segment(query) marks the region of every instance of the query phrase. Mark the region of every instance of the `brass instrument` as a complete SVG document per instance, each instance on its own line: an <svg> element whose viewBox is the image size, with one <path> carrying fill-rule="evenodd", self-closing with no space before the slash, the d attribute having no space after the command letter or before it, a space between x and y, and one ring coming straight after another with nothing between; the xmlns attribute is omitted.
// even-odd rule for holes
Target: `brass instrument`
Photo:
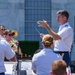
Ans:
<svg viewBox="0 0 75 75"><path fill-rule="evenodd" d="M13 38L10 42L9 40L9 43L11 47L14 51L15 52L17 52L17 46L13 40Z"/></svg>
<svg viewBox="0 0 75 75"><path fill-rule="evenodd" d="M9 42L11 47L14 51L15 52L19 54L20 56L21 54L21 58L23 54L22 53L20 47L19 48L19 53L18 50L18 46L19 42L15 39L13 38L18 36L18 32L16 30L12 30L12 36L13 34L12 38L13 39Z"/></svg>
<svg viewBox="0 0 75 75"><path fill-rule="evenodd" d="M17 37L18 36L18 32L16 30L12 30L12 33L13 37Z"/></svg>
<svg viewBox="0 0 75 75"><path fill-rule="evenodd" d="M9 42L9 43L14 52L20 55L21 55L21 59L22 58L22 54L23 55L21 50L20 47L18 49L18 41L13 39Z"/></svg>

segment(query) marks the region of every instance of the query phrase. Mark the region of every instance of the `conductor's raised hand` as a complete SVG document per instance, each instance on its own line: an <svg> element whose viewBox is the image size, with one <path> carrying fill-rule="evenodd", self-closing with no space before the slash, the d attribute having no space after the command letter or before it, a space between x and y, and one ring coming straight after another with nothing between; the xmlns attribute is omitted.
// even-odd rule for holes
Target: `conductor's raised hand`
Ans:
<svg viewBox="0 0 75 75"><path fill-rule="evenodd" d="M44 21L37 21L37 25L38 24L43 27L46 28L50 25L47 24L47 21L43 20Z"/></svg>

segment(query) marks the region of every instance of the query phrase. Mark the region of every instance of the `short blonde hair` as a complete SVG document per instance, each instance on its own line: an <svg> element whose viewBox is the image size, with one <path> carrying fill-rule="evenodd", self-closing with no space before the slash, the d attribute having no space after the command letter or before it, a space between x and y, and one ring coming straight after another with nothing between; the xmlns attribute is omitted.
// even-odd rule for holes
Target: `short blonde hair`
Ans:
<svg viewBox="0 0 75 75"><path fill-rule="evenodd" d="M50 47L53 43L53 37L51 35L47 34L43 36L42 41L45 47Z"/></svg>

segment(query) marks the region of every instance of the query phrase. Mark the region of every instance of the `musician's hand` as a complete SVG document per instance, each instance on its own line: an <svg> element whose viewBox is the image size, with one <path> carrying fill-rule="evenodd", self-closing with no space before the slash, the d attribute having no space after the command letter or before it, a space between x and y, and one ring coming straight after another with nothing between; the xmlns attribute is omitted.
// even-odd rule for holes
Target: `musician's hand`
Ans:
<svg viewBox="0 0 75 75"><path fill-rule="evenodd" d="M14 41L17 46L19 43L17 40L15 41Z"/></svg>

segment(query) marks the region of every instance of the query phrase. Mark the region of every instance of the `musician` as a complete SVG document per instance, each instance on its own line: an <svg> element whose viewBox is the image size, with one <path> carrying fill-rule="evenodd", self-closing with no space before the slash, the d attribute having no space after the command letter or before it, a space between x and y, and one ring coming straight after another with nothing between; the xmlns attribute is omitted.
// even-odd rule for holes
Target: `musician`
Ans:
<svg viewBox="0 0 75 75"><path fill-rule="evenodd" d="M21 47L18 47L19 42L12 37L15 36L15 32L14 32L10 30L5 30L4 35L4 36L6 40L7 41L8 41L11 47L14 51L16 54L17 57L18 53L22 58L22 52L20 48Z"/></svg>
<svg viewBox="0 0 75 75"><path fill-rule="evenodd" d="M1 39L4 39L4 35L5 27L4 25L0 25L0 35Z"/></svg>
<svg viewBox="0 0 75 75"><path fill-rule="evenodd" d="M6 40L1 37L0 38L0 75L5 75L6 69L5 70L4 60L5 58L9 60L10 61L16 62L16 57L15 53L11 48L9 44Z"/></svg>

